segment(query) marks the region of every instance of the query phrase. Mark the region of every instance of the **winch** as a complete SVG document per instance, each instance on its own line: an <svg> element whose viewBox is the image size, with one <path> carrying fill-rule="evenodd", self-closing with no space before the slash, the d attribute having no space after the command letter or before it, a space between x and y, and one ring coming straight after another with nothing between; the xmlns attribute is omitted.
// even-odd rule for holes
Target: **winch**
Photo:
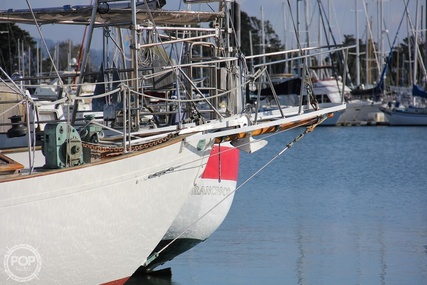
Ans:
<svg viewBox="0 0 427 285"><path fill-rule="evenodd" d="M80 136L77 130L71 125L64 123L48 123L44 129L44 138L42 150L45 157L45 163L44 167L54 169L69 167L83 164L83 148Z"/></svg>

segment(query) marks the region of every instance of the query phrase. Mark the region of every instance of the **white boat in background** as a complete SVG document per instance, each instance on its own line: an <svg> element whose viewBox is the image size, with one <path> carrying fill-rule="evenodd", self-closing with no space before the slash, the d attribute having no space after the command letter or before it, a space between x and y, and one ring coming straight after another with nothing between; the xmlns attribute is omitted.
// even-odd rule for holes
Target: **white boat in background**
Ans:
<svg viewBox="0 0 427 285"><path fill-rule="evenodd" d="M340 119L339 124L342 125L369 125L386 124L387 121L379 107L383 106L384 90L381 78L379 84L369 88L359 87L352 90L346 101L347 107ZM385 67L382 74L384 75L387 67Z"/></svg>
<svg viewBox="0 0 427 285"><path fill-rule="evenodd" d="M398 102L394 103L390 102L386 107L382 107L381 110L385 115L390 125L395 126L427 126L427 108L425 104L425 100L427 97L427 92L418 87L419 86L414 85L412 90L413 104L408 106L404 106Z"/></svg>
<svg viewBox="0 0 427 285"><path fill-rule="evenodd" d="M313 82L313 90L319 102L328 102L339 103L342 97L347 97L351 90L345 85L344 85L342 81L331 78L329 79L317 80ZM335 112L333 116L327 119L322 125L331 126L336 126L342 119L348 108L349 103L346 103L346 110L339 112Z"/></svg>
<svg viewBox="0 0 427 285"><path fill-rule="evenodd" d="M412 74L412 89L410 93L407 91L401 95L407 95L399 97L399 101L389 102L386 107L380 109L384 113L388 120L390 125L395 126L427 126L427 106L426 102L427 96L427 91L423 88L417 85L418 78L417 73L419 64L423 71L424 77L423 82L424 88L426 83L425 79L426 77L426 71L419 47L420 43L418 40L418 35L419 31L418 27L413 28L412 23L410 23L412 28L412 36L415 40L414 56ZM417 8L421 8L417 3ZM418 24L418 17L416 22ZM409 94L412 96L407 96Z"/></svg>
<svg viewBox="0 0 427 285"><path fill-rule="evenodd" d="M423 108L413 107L409 106L404 108L390 108L382 107L381 110L386 116L388 121L391 126L427 126L427 108Z"/></svg>
<svg viewBox="0 0 427 285"><path fill-rule="evenodd" d="M346 102L347 107L340 118L337 124L344 125L354 125L352 124L370 125L385 124L387 123L387 119L382 112L380 108L384 105L381 101L367 100L369 99L363 100L354 99Z"/></svg>
<svg viewBox="0 0 427 285"><path fill-rule="evenodd" d="M203 240L209 236L222 221L229 208L230 199L225 199L218 212L208 208L219 201L215 199L199 199L195 186L213 187L219 183L232 189L237 176L228 176L219 169L205 167L214 145L223 147L227 142L242 151L253 152L266 145L255 141L253 137L307 126L306 132L311 131L333 113L345 110L343 98L338 102L318 102L311 92L301 96L309 103L283 107L278 101L275 109L264 111L258 105L246 100L245 88L264 73L267 68L255 67L258 73L248 76L243 56L238 52L238 20L232 17L231 9L239 10L238 2L218 1L218 12L192 11L172 11L157 9L165 1L151 1L152 6L133 1L97 1L93 4L34 9L0 10L0 21L27 24L66 24L85 25L89 27L83 55L82 71L73 87L77 89L71 98L66 85L59 81L65 96L47 104L53 105L74 103L72 116L64 121L53 118L36 137L35 126L41 122L34 115L46 102L35 101L0 68L9 81L1 80L16 95L17 101L0 101L2 116L6 113L17 121L1 118L5 140L21 139L19 145L7 145L0 149L0 225L1 229L0 242L6 270L0 273L0 282L30 281L34 284L97 284L124 280L142 265L149 268L161 255L151 255L161 240L174 238L174 243L181 237ZM89 96L81 96L94 28L130 30L132 41L122 59L132 58L132 68L117 64L117 70L104 70L103 78L95 84L106 88ZM75 123L80 102L87 100L102 104L103 122L88 116L82 124ZM186 218L198 218L197 212L214 214L182 234L176 234L189 225ZM31 263L17 263L17 257L30 255ZM122 52L127 49L114 41L113 47ZM335 51L329 47L321 53ZM212 22L218 23L213 28L208 25ZM336 51L350 47L336 47ZM218 158L226 155L219 151Z"/></svg>
<svg viewBox="0 0 427 285"><path fill-rule="evenodd" d="M341 80L330 78L321 80L314 77L312 80L312 91L316 99L320 103L334 103L338 104L342 103L342 98L347 96L351 90L346 86L344 86ZM299 102L299 94L301 91L301 78L297 77L276 77L278 76L272 78L272 83L281 105L288 106L298 106ZM270 86L261 90L261 96L265 96L265 98L262 102L262 108L267 109L275 108L277 105L275 101ZM338 122L345 111L336 112L322 123L323 126L335 126ZM303 104L307 105L307 89L303 87Z"/></svg>
<svg viewBox="0 0 427 285"><path fill-rule="evenodd" d="M385 81L387 71L390 64L400 29L405 16L408 3L406 3L404 12L402 14L401 19L392 43L391 44L391 48L376 84L368 88L364 85L360 85L353 89L352 89L350 98L347 102L348 107L342 119L342 124L350 124L354 123L364 125L388 124L387 120L387 116L385 116L381 110L387 99Z"/></svg>

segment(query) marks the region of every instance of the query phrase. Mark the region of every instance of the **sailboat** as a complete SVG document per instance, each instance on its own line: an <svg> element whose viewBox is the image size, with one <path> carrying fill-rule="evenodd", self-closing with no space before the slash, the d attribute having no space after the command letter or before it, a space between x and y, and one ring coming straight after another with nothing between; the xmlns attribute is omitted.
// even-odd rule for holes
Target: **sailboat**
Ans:
<svg viewBox="0 0 427 285"><path fill-rule="evenodd" d="M340 103L343 96L347 96L351 90L346 86L344 85L342 81L332 78L325 79L321 80L313 76L312 90L316 97L318 102L322 102L326 103L330 102L335 103ZM276 80L272 82L276 93L281 103L290 106L298 105L299 101L299 94L301 93L302 79L299 77L292 77L290 78L276 78ZM336 112L335 114L323 122L322 125L335 126L339 122L343 112ZM273 93L271 88L265 88L261 90L261 95L268 101L273 99ZM303 87L302 94L306 96L308 91Z"/></svg>
<svg viewBox="0 0 427 285"><path fill-rule="evenodd" d="M399 102L391 103L390 101L386 107L382 107L381 110L385 115L390 125L399 126L427 126L427 106L425 102L427 98L427 93L424 89L417 85L417 76L418 64L421 64L424 74L426 74L426 70L423 62L418 60L421 56L420 55L418 39L418 33L419 29L415 28L416 32L412 32L415 39L414 57L413 76L412 81L413 83L411 95L412 95L412 102L405 106ZM417 12L417 23L419 17ZM418 0L417 2L417 7L419 7ZM409 20L412 28L412 22Z"/></svg>
<svg viewBox="0 0 427 285"><path fill-rule="evenodd" d="M381 111L385 114L390 125L395 126L427 126L427 106L415 106L411 105L406 107L399 104L394 105L390 102L386 107L381 107ZM415 98L420 98L423 102L427 97L427 92L423 90L417 85L413 85L412 96Z"/></svg>
<svg viewBox="0 0 427 285"><path fill-rule="evenodd" d="M9 22L40 25L47 24L64 24L85 25L89 27L76 93L72 97L67 94L49 104L66 104L73 112L66 120L54 120L47 122L40 134L40 141L36 136L35 126L37 119L34 115L41 104L13 81L4 70L0 70L9 80L2 82L20 99L15 102L4 101L2 111L12 122L2 121L2 126L8 126L4 139L27 143L18 148L12 146L2 147L0 154L0 202L1 228L0 243L5 259L5 270L0 275L0 280L29 281L35 284L99 284L130 277L141 265L150 266L161 255L152 253L170 231L177 238L172 226L195 191L195 187L216 179L220 172L211 177L206 173L213 150L228 142L240 151L255 152L266 145L253 137L284 131L307 125L306 133L310 132L332 114L346 109L344 103L318 103L313 96L306 100L312 104L293 106L280 106L266 113L255 104L246 100L245 87L263 73L266 68L259 67L255 76L248 76L244 59L238 51L238 19L231 17L231 9L239 9L238 2L218 1L218 12L161 10L162 1L155 1L155 7L134 0L130 1L97 1L92 5L81 5L0 11L0 22ZM115 41L115 47L122 52L122 59L132 58L132 67L121 66L118 70L120 81L114 81L111 75L101 83L107 87L104 93L81 96L93 33L96 28L107 30L114 28L129 30L132 40L129 53L124 53L125 47ZM105 98L102 124L89 115L78 121L79 101ZM25 262L17 262L21 256L28 257Z"/></svg>

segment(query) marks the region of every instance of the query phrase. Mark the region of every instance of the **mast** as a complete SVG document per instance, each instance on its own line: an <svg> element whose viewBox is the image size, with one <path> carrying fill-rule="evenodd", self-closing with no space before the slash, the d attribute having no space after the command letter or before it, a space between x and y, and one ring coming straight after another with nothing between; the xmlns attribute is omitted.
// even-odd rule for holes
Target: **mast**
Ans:
<svg viewBox="0 0 427 285"><path fill-rule="evenodd" d="M368 85L371 81L371 76L372 78L371 72L371 68L370 59L372 52L372 44L373 46L371 34L370 32L372 27L372 20L369 20L368 22L367 29L367 33L366 33L368 38L366 42L367 47L366 48L367 52L366 53L366 58L365 62L366 66L365 69L366 73L366 77L365 80L366 80L365 84Z"/></svg>
<svg viewBox="0 0 427 285"><path fill-rule="evenodd" d="M309 12L308 1L306 0L304 0L305 18L306 36L306 47L308 47L310 46L309 29Z"/></svg>
<svg viewBox="0 0 427 285"><path fill-rule="evenodd" d="M21 43L19 37L17 42L18 48L18 73L21 74L21 50L20 45Z"/></svg>
<svg viewBox="0 0 427 285"><path fill-rule="evenodd" d="M358 9L357 0L355 0L355 12L356 30L356 86L360 86L360 57L359 38L359 32L358 13Z"/></svg>
<svg viewBox="0 0 427 285"><path fill-rule="evenodd" d="M264 68L266 65L266 56L265 58L266 50L266 46L265 31L265 27L264 10L263 6L260 7L261 15L261 44L262 63ZM266 81L266 77L264 72L260 77L261 83L260 85L262 89L263 83L267 82ZM270 68L270 66L267 67Z"/></svg>
<svg viewBox="0 0 427 285"><path fill-rule="evenodd" d="M299 43L300 35L300 27L299 2L303 0L297 0L296 6L297 26L296 36L297 42L297 46L299 49L301 48L298 43ZM297 74L298 76L302 76L301 71L301 59L300 59L298 60L297 61ZM299 56L302 56L302 54L299 50Z"/></svg>
<svg viewBox="0 0 427 285"><path fill-rule="evenodd" d="M249 31L249 37L250 51L250 55L253 56L253 46L252 33L253 32ZM254 75L254 58L252 57L250 61L251 63L251 75Z"/></svg>
<svg viewBox="0 0 427 285"><path fill-rule="evenodd" d="M29 45L28 47L28 54L27 58L28 66L28 76L31 76L31 50Z"/></svg>
<svg viewBox="0 0 427 285"><path fill-rule="evenodd" d="M283 19L284 37L284 50L288 49L287 48L287 41L286 43L287 38L286 34L287 28L286 17L285 2L282 2L283 14ZM285 61L285 73L288 73L288 61ZM286 55L285 53L285 59L289 58L288 57L287 53Z"/></svg>
<svg viewBox="0 0 427 285"><path fill-rule="evenodd" d="M425 24L424 39L424 56L425 54L423 61L424 59L424 66L427 66L427 0L426 0L425 9L424 26Z"/></svg>
<svg viewBox="0 0 427 285"><path fill-rule="evenodd" d="M418 39L419 31L418 27L419 23L419 2L420 1L416 0L416 13L415 24L414 43L414 56L413 69L414 71L413 74L412 82L415 86L417 83L417 77L418 61L417 63L418 57Z"/></svg>
<svg viewBox="0 0 427 285"><path fill-rule="evenodd" d="M365 51L366 49L365 56L365 85L367 86L369 82L369 62L370 48L369 41L371 37L369 35L369 30L370 24L368 21L368 24L366 26L366 34ZM368 5L367 3L366 5Z"/></svg>
<svg viewBox="0 0 427 285"><path fill-rule="evenodd" d="M379 63L379 67L378 74L380 70L382 70L383 59L382 58L382 43L381 26L382 22L380 19L380 10L381 10L380 6L381 0L378 0L376 4L377 8L376 12L377 12L377 32L378 46L379 58L380 58Z"/></svg>
<svg viewBox="0 0 427 285"><path fill-rule="evenodd" d="M397 64L396 73L396 79L395 77L396 86L400 86L400 79L399 81L400 77L399 78L400 74L400 48L396 50L396 60Z"/></svg>
<svg viewBox="0 0 427 285"><path fill-rule="evenodd" d="M412 81L412 85L413 83L413 77L414 79L413 72L413 61L412 63L413 58L413 54L410 52L408 54L408 59L409 71L408 82ZM414 28L412 26L410 17L409 12L410 11L406 10L407 20L408 25L412 27L410 28ZM411 40L408 40L408 51L410 51L412 50L412 45ZM413 32L412 31L412 36L414 36ZM404 2L406 5L406 0Z"/></svg>
<svg viewBox="0 0 427 285"><path fill-rule="evenodd" d="M39 77L40 75L40 50L39 41L37 41L36 46L36 77Z"/></svg>
<svg viewBox="0 0 427 285"><path fill-rule="evenodd" d="M317 27L318 25L317 34L318 42L318 46L322 46L323 45L322 36L322 15L320 9L320 8L318 5L319 13L318 22ZM326 69L321 69L321 74L319 74L320 78L324 78L329 77L329 71L326 71ZM323 63L323 55L319 54L318 57L318 65L322 65Z"/></svg>
<svg viewBox="0 0 427 285"><path fill-rule="evenodd" d="M380 58L379 63L379 67L378 74L380 78L384 65L384 39L384 35L385 31L383 25L383 0L378 0L377 4L378 10L378 29L379 49Z"/></svg>
<svg viewBox="0 0 427 285"><path fill-rule="evenodd" d="M331 19L331 13L332 15L331 10L331 5L330 0L328 0L328 19ZM328 35L327 33L328 43L329 43L331 39L331 31L329 31Z"/></svg>
<svg viewBox="0 0 427 285"><path fill-rule="evenodd" d="M261 8L261 36L261 45L263 57L262 58L264 66L266 62L265 53L265 31L264 14L264 10L262 5Z"/></svg>
<svg viewBox="0 0 427 285"><path fill-rule="evenodd" d="M85 44L84 53L82 60L81 69L81 74L78 78L77 90L76 91L76 96L79 96L81 91L81 87L83 82L84 74L86 70L86 66L89 58L89 51L91 44L95 22L98 4L98 0L95 0L93 5L90 24L89 29L89 33L88 38ZM75 122L77 114L79 104L79 100L75 100L74 102L73 111L71 119L72 126Z"/></svg>

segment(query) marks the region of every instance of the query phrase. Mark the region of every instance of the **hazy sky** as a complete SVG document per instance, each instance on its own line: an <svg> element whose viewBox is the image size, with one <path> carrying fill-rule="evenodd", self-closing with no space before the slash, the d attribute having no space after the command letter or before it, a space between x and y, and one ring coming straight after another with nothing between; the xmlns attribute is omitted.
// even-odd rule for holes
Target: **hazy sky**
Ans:
<svg viewBox="0 0 427 285"><path fill-rule="evenodd" d="M379 0L321 0L323 6L330 19L332 29L338 43L343 41L343 35L356 35L355 6L357 2L359 30L359 38L365 38L367 23L367 19L364 10L364 3L367 3L367 11L368 19L372 20L372 29L373 37L377 41L379 30L377 22L379 14L377 9ZM286 35L288 47L294 46L294 33L288 6L288 0L271 0L267 1L249 0L240 0L242 10L251 15L261 19L261 4L263 5L264 19L271 22L276 32L282 40ZM310 41L313 46L318 44L318 30L319 23L317 19L318 11L317 0L307 0L309 12L305 13L304 0L299 0L299 17L297 17L296 0L289 0L291 3L294 20L300 19L300 27L301 41L306 41L306 32L305 20L306 14L313 23L310 28ZM388 30L388 35L392 43L404 9L404 0L383 0L383 11L384 25L383 30ZM45 38L60 41L71 39L76 43L81 41L84 28L79 26L48 25L41 27ZM91 0L30 0L31 6L35 8L46 7L56 7L66 5L89 4ZM27 2L23 0L0 0L0 10L6 10L10 8L19 9L28 9ZM410 0L408 11L415 25L417 0ZM398 35L398 42L408 35L406 19ZM179 5L179 0L168 0L164 9L177 9ZM20 26L29 31L33 37L39 38L37 30L34 26L28 25ZM389 51L388 39L384 38L384 50ZM206 9L206 4L193 4L193 9L202 6ZM284 10L286 15L286 21L283 20ZM425 5L425 1L420 1L420 5ZM218 7L214 2L213 7ZM284 29L286 24L286 34ZM185 5L180 6L184 9Z"/></svg>

